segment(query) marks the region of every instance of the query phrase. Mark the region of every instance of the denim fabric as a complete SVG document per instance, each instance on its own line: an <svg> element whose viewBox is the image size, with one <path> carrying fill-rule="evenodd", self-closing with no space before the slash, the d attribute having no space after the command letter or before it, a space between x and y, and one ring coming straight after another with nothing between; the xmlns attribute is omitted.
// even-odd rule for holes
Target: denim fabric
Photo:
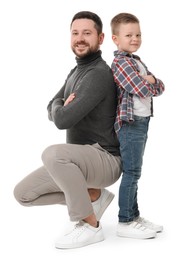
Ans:
<svg viewBox="0 0 178 260"><path fill-rule="evenodd" d="M123 172L120 186L119 191L119 212L118 216L119 218L119 222L127 222L132 221L139 216L139 211L137 199L138 181L141 175L141 172L144 152L147 139L147 135L150 117L146 117L134 116L134 121L130 123L124 122L118 134L118 138L120 143L120 149L123 166Z"/></svg>

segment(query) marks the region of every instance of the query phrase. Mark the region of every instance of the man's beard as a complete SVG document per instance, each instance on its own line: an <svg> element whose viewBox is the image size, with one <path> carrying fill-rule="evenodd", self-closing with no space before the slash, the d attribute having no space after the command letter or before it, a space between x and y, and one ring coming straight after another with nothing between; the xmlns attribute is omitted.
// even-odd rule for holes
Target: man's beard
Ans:
<svg viewBox="0 0 178 260"><path fill-rule="evenodd" d="M94 46L89 48L84 52L80 52L76 51L75 47L72 47L72 50L78 58L83 58L88 56L92 54L97 52L99 49L99 45L98 44Z"/></svg>

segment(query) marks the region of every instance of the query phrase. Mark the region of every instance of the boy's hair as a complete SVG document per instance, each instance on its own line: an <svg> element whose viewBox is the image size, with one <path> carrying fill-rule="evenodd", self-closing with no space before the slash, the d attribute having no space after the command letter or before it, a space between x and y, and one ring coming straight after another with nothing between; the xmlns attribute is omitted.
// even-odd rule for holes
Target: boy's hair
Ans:
<svg viewBox="0 0 178 260"><path fill-rule="evenodd" d="M99 16L96 14L92 12L88 11L81 11L77 13L76 13L72 19L70 27L71 27L73 22L77 19L88 19L92 20L95 24L94 28L95 27L96 28L98 35L102 33L103 25L101 20Z"/></svg>
<svg viewBox="0 0 178 260"><path fill-rule="evenodd" d="M130 13L120 13L118 14L112 18L111 23L111 28L112 34L117 34L118 32L118 27L120 24L135 23L139 23L139 19L134 15Z"/></svg>

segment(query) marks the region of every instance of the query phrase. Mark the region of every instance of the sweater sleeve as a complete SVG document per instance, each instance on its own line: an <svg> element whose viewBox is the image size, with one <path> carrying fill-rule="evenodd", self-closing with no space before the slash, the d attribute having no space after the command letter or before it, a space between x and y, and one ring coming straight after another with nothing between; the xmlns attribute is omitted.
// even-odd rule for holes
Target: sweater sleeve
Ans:
<svg viewBox="0 0 178 260"><path fill-rule="evenodd" d="M108 84L111 84L111 78L108 77L108 71L106 74L104 69L91 69L79 82L75 90L74 90L76 97L72 102L65 106L61 103L61 99L57 98L53 101L51 109L51 115L52 119L56 126L60 129L68 129L76 124L93 110L102 100L105 96L108 88Z"/></svg>
<svg viewBox="0 0 178 260"><path fill-rule="evenodd" d="M52 114L52 104L58 100L58 102L62 107L64 103L63 99L64 101L64 90L65 86L63 86L60 90L55 96L49 103L47 107L48 115L48 119L51 121L53 121Z"/></svg>
<svg viewBox="0 0 178 260"><path fill-rule="evenodd" d="M64 104L64 97L65 87L68 79L72 74L75 69L75 68L71 70L66 79L64 84L54 97L52 98L48 104L47 108L48 114L48 119L51 121L53 121L52 110L52 106L54 106L54 104L52 104L58 102L58 104L62 107Z"/></svg>

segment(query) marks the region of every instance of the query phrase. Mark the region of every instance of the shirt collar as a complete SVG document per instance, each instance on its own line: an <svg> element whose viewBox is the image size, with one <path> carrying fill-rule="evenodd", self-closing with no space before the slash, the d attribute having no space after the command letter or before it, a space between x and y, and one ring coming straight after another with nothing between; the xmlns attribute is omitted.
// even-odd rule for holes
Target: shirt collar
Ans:
<svg viewBox="0 0 178 260"><path fill-rule="evenodd" d="M115 58L117 56L123 57L121 56L126 56L132 58L141 60L139 59L141 58L137 55L128 53L128 52L116 50L115 52L114 50L114 54Z"/></svg>

